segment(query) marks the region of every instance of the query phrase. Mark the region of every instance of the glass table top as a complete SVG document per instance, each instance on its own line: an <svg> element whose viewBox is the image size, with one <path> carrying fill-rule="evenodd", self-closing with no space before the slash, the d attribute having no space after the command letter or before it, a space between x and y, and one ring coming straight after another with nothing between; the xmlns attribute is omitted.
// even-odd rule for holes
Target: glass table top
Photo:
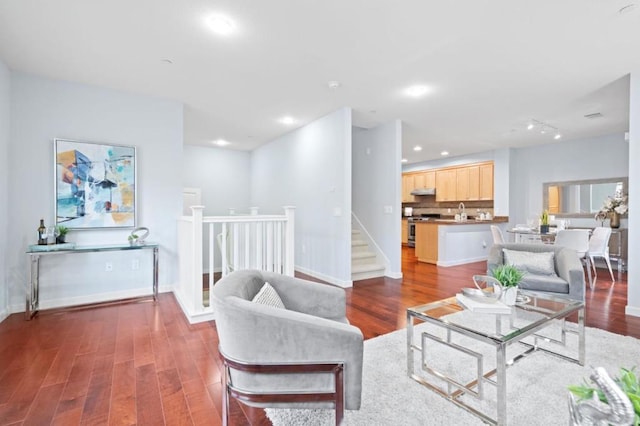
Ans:
<svg viewBox="0 0 640 426"><path fill-rule="evenodd" d="M554 319L564 318L572 313L584 308L584 302L544 294L519 290L519 294L524 300L512 307L510 314L483 313L469 311L459 304L455 296L435 302L409 308L407 312L414 317L432 322L438 322L447 327L466 331L498 341L506 342L541 326Z"/></svg>

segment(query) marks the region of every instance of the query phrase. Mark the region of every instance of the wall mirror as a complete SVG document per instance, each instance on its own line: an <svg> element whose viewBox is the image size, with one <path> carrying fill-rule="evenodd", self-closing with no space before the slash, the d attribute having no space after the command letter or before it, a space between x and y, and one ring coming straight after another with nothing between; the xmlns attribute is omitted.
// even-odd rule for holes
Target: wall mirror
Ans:
<svg viewBox="0 0 640 426"><path fill-rule="evenodd" d="M558 217L593 217L602 207L604 201L607 197L612 196L623 195L628 193L628 177L620 177L618 178L613 178L543 183L543 208L548 210L550 214L554 214Z"/></svg>

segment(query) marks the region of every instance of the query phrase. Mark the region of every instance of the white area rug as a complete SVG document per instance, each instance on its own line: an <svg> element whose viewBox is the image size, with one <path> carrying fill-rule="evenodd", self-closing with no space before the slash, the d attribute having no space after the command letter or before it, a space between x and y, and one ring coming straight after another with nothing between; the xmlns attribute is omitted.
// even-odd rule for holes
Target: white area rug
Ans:
<svg viewBox="0 0 640 426"><path fill-rule="evenodd" d="M613 376L617 375L619 367L640 367L640 340L592 328L586 328L586 359L584 367L538 351L507 369L508 425L559 425L566 426L569 422L567 385L580 383L590 375L593 367L603 366ZM345 411L345 425L483 425L483 421L411 379L407 376L406 331L400 330L364 342L363 392L361 409L356 411ZM312 410L266 409L267 415L275 426L310 425L335 425L333 410ZM473 358L437 348L432 352L434 362L438 362L438 368L464 376L463 383L475 374ZM495 387L485 385L488 395L486 400L479 402L468 398L466 402L487 410L495 400ZM495 353L489 346L474 342L474 350L480 350L488 355ZM559 327L544 330L545 336L559 337ZM577 336L569 335L569 348L577 348ZM523 346L515 343L509 354L522 352ZM422 324L415 329L417 333L428 327L433 332L431 326ZM493 368L495 358L484 361ZM416 356L416 372L420 369L419 360ZM490 416L495 418L495 411L489 411ZM463 338L454 338L454 342L461 342Z"/></svg>

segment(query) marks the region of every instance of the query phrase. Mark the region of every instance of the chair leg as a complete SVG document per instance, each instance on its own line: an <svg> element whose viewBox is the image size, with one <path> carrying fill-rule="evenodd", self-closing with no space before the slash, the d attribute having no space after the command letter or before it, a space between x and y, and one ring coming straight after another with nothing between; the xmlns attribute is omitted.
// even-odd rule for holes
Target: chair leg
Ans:
<svg viewBox="0 0 640 426"><path fill-rule="evenodd" d="M583 259L587 268L588 279L590 287L593 291L594 286L594 282L592 277L591 264L591 263L588 256L585 256Z"/></svg>
<svg viewBox="0 0 640 426"><path fill-rule="evenodd" d="M228 426L229 422L229 400L228 375L229 373L226 365L223 365L222 392L222 426Z"/></svg>
<svg viewBox="0 0 640 426"><path fill-rule="evenodd" d="M591 289L593 289L597 280L597 271L595 265L594 257L593 256L589 256L589 259L591 263L591 267L593 272L593 284L591 287Z"/></svg>
<svg viewBox="0 0 640 426"><path fill-rule="evenodd" d="M615 283L615 280L610 261L608 254L607 252L604 257L605 260L609 270L611 277L613 283Z"/></svg>

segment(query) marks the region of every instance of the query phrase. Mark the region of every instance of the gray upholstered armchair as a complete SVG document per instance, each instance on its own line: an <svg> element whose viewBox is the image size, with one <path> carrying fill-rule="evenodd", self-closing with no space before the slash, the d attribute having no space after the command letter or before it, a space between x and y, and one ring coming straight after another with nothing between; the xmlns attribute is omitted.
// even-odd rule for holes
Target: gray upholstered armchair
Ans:
<svg viewBox="0 0 640 426"><path fill-rule="evenodd" d="M242 270L231 273L216 283L212 293L221 353L225 366L225 377L223 393L223 423L227 418L229 395L253 406L266 407L315 408L336 406L336 423L341 421L344 409L359 409L361 401L363 335L359 329L349 324L346 318L346 301L344 289L273 273L251 270ZM268 281L281 298L285 310L251 301L262 287Z"/></svg>
<svg viewBox="0 0 640 426"><path fill-rule="evenodd" d="M577 300L585 301L585 278L583 266L575 250L558 246L543 244L510 243L492 245L487 262L487 269L489 276L494 268L505 263L504 249L521 252L536 253L554 253L551 274L541 273L532 268L525 275L519 287L526 290L547 292ZM534 259L534 256L527 256Z"/></svg>

